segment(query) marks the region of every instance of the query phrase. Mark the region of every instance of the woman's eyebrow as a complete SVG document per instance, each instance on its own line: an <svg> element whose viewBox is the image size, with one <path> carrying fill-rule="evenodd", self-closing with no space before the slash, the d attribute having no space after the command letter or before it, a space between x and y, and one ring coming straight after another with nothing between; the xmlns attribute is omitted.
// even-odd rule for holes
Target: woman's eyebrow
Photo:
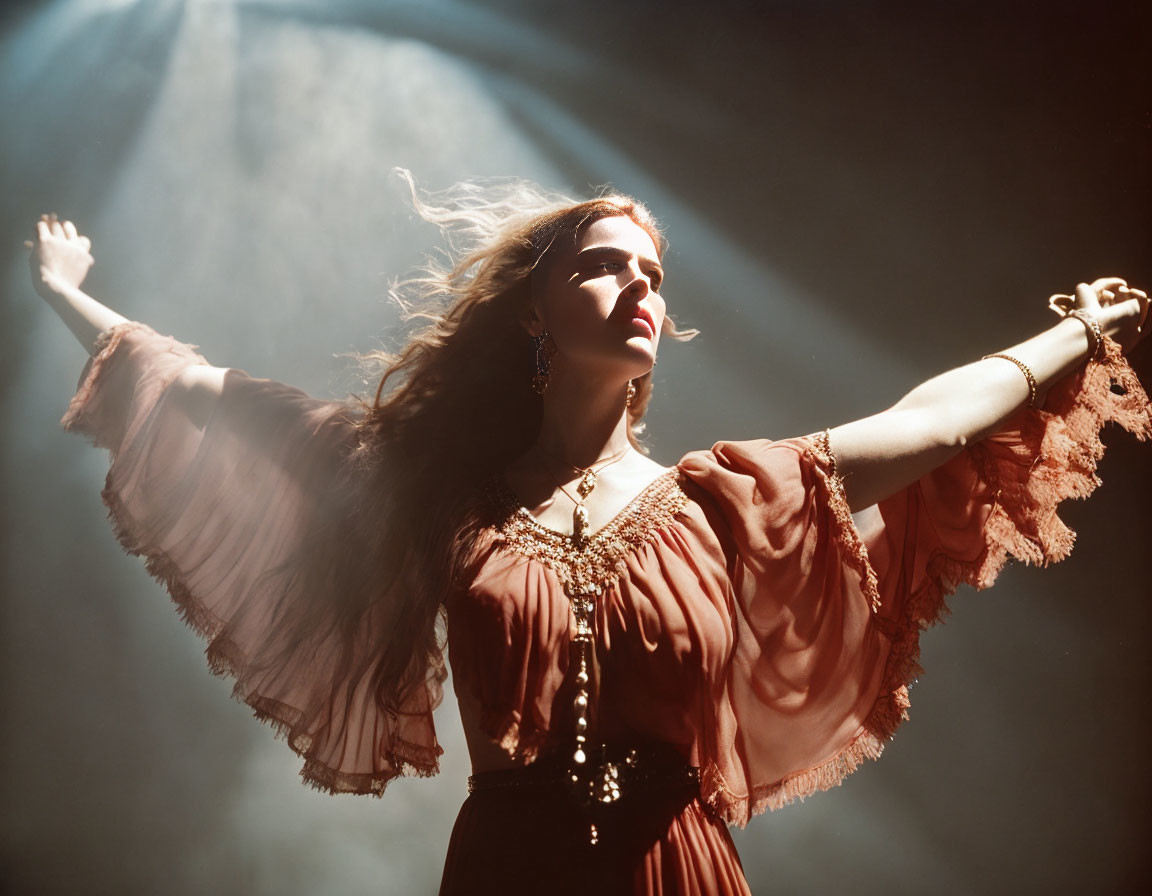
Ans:
<svg viewBox="0 0 1152 896"><path fill-rule="evenodd" d="M615 257L631 259L631 253L617 247L609 246L592 246L577 252L577 259L582 261L592 257ZM663 267L657 260L641 256L639 257L641 264L657 270L663 275Z"/></svg>

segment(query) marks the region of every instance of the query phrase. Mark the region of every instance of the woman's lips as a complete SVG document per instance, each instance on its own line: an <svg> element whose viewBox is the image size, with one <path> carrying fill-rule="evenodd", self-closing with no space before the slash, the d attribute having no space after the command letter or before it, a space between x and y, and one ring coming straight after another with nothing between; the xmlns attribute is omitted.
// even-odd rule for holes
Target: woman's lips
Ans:
<svg viewBox="0 0 1152 896"><path fill-rule="evenodd" d="M641 316L635 316L630 319L630 324L635 327L642 328L650 340L654 335L654 331L651 325L647 319Z"/></svg>

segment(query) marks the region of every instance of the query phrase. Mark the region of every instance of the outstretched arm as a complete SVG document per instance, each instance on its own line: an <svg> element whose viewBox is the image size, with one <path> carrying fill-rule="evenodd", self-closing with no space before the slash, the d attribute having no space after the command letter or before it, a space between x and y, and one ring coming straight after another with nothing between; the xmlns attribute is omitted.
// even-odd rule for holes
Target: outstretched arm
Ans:
<svg viewBox="0 0 1152 896"><path fill-rule="evenodd" d="M955 368L922 383L886 411L829 429L829 442L851 511L861 510L901 490L958 454L966 445L995 432L1008 417L1029 400L1029 385L1021 370L1010 361L995 356ZM1049 387L1072 372L1087 359L1092 342L1088 330L1079 320L1066 318L1049 329L1004 351L1029 367L1035 379L1038 405ZM1131 289L1119 278L1106 278L1077 286L1075 304L1097 318L1104 334L1116 339L1127 352L1145 335L1143 325L1148 309L1148 297L1140 290Z"/></svg>
<svg viewBox="0 0 1152 896"><path fill-rule="evenodd" d="M35 240L25 241L25 247L30 249L29 261L34 289L60 317L91 356L93 352L98 333L128 320L85 293L80 287L94 261L90 252L91 242L87 237L79 234L71 221L60 222L54 213L41 215L36 227Z"/></svg>
<svg viewBox="0 0 1152 896"><path fill-rule="evenodd" d="M71 221L60 222L54 213L42 215L36 226L35 239L24 242L30 251L29 261L34 289L59 316L89 354L94 355L97 337L104 331L128 320L83 291L80 286L94 262L89 238L79 234ZM221 393L226 368L194 364L182 371L175 384L189 417L201 427L211 413L212 404Z"/></svg>

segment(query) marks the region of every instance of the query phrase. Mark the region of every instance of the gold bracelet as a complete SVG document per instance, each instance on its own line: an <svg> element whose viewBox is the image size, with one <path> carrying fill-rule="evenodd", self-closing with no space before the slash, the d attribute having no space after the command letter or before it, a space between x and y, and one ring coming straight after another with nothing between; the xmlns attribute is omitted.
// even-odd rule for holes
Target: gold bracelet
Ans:
<svg viewBox="0 0 1152 896"><path fill-rule="evenodd" d="M982 360L992 358L1004 358L1014 363L1023 373L1027 380L1029 391L1029 398L1028 403L1029 407L1035 407L1035 402L1037 394L1037 388L1035 378L1028 366L1018 359L1006 353L995 353L983 356Z"/></svg>
<svg viewBox="0 0 1152 896"><path fill-rule="evenodd" d="M1075 309L1067 314L1066 317L1074 318L1080 321L1088 330L1090 345L1089 359L1098 359L1103 342L1103 333L1101 325L1096 317L1083 309Z"/></svg>

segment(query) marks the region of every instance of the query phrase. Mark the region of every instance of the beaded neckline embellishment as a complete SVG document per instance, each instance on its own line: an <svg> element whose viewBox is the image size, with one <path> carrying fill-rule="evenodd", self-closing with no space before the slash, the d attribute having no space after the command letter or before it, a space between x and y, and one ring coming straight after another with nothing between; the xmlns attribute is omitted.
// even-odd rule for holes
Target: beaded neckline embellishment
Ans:
<svg viewBox="0 0 1152 896"><path fill-rule="evenodd" d="M502 540L516 552L544 563L552 569L569 592L598 594L619 575L618 563L627 551L642 544L652 531L669 523L690 500L681 488L683 474L674 466L658 476L645 487L609 522L581 542L574 541L573 537L545 526L536 519L499 475L491 480L490 493L501 513L497 531Z"/></svg>
<svg viewBox="0 0 1152 896"><path fill-rule="evenodd" d="M566 773L571 795L585 810L589 824L589 841L593 846L599 842L599 832L594 820L596 811L619 800L628 777L618 762L607 761L604 743L596 750L589 741L594 732L596 700L592 696L599 693L599 664L595 658L594 615L596 597L622 572L624 554L643 543L653 530L669 523L690 500L680 487L683 474L676 466L659 475L636 495L612 520L591 535L561 533L541 524L519 500L500 474L490 481L490 494L499 509L501 520L496 527L497 536L517 553L538 560L554 570L567 595L576 621L571 643L577 693L573 707L576 716L574 750Z"/></svg>

